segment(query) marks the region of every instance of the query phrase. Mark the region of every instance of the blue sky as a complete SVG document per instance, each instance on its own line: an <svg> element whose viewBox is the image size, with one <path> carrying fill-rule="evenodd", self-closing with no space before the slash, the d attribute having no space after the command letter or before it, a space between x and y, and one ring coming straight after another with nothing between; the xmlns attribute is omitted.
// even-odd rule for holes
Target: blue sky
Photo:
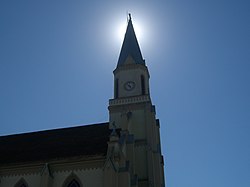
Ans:
<svg viewBox="0 0 250 187"><path fill-rule="evenodd" d="M134 25L139 25L142 35L139 39L140 46L151 76L150 80L151 98L156 107L157 115L161 122L162 149L165 159L165 172L167 187L236 187L250 187L250 46L250 1L197 0L135 1L43 1L9 1L1 0L0 5L0 135L10 134L96 123L108 121L108 99L113 98L113 76L112 72L116 66L121 46L122 40L117 38L117 28L122 24L126 23L126 12L131 12Z"/></svg>

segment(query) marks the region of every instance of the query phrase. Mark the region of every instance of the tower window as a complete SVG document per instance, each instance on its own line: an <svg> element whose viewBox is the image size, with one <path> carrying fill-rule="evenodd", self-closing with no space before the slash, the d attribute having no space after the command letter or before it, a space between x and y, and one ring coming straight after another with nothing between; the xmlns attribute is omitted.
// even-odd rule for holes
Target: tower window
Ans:
<svg viewBox="0 0 250 187"><path fill-rule="evenodd" d="M119 90L118 92L119 88L119 82L118 81L120 80L116 79L115 81L115 85L114 96L115 99L118 98L119 94Z"/></svg>
<svg viewBox="0 0 250 187"><path fill-rule="evenodd" d="M141 94L144 95L145 95L145 79L143 75L141 75Z"/></svg>

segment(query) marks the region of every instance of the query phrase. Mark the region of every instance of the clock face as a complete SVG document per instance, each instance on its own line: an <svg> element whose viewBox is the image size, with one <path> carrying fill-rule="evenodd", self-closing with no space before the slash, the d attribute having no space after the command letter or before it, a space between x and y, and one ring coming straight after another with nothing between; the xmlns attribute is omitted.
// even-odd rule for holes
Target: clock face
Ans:
<svg viewBox="0 0 250 187"><path fill-rule="evenodd" d="M124 89L128 91L130 91L134 89L135 87L135 82L131 81L127 81L124 85Z"/></svg>

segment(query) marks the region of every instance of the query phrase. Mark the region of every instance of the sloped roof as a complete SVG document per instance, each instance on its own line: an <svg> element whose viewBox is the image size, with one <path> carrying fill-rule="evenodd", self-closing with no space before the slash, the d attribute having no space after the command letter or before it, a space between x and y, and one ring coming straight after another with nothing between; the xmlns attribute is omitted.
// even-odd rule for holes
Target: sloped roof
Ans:
<svg viewBox="0 0 250 187"><path fill-rule="evenodd" d="M91 125L81 126L66 128L34 132L14 135L0 136L0 165L11 163L29 162L40 161L45 161L65 158L79 156L92 156L96 155L105 156L107 151L107 143L109 139L110 132L109 128L108 123L103 123Z"/></svg>
<svg viewBox="0 0 250 187"><path fill-rule="evenodd" d="M118 61L117 67L120 66L124 65L125 62L128 57L131 56L136 64L140 64L144 65L145 63L142 56L138 42L136 36L133 26L130 14L129 15L129 19L128 23L127 28L122 46L120 54Z"/></svg>

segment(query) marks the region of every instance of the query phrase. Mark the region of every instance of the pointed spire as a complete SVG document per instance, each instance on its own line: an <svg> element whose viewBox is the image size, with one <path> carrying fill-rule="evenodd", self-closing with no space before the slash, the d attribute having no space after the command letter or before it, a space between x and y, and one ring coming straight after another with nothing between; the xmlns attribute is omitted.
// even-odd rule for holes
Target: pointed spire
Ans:
<svg viewBox="0 0 250 187"><path fill-rule="evenodd" d="M129 13L127 29L125 35L121 50L120 55L118 61L117 67L120 66L124 65L128 57L133 59L133 63L137 64L141 64L144 65L145 63L142 56L138 42L136 36L133 26L131 18L131 14Z"/></svg>

